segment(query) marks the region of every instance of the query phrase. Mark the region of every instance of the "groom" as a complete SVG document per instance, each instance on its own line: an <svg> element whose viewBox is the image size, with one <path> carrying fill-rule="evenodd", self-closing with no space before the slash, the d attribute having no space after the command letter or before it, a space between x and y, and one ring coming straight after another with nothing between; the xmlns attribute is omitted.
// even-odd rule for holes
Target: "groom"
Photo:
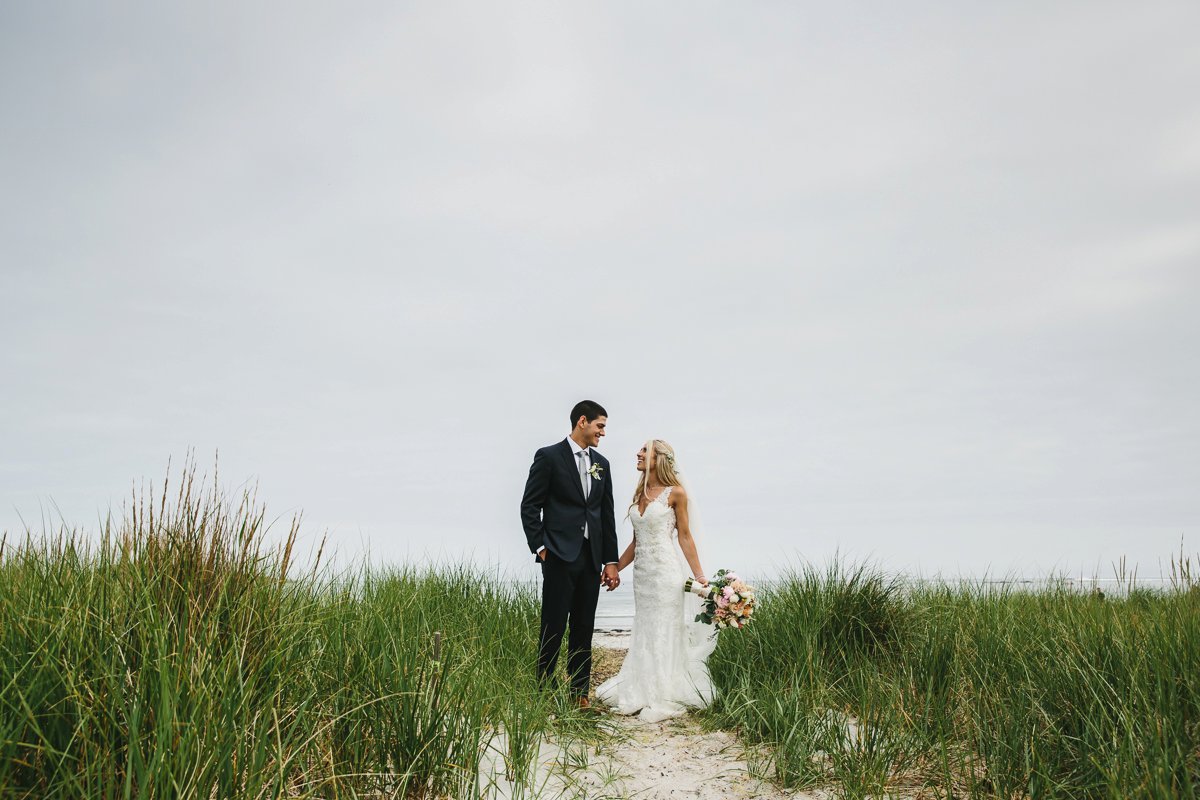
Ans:
<svg viewBox="0 0 1200 800"><path fill-rule="evenodd" d="M568 661L572 699L581 707L587 707L591 668L593 630L600 583L612 590L619 585L613 492L608 461L593 449L605 434L608 413L597 403L584 400L571 409L572 430L565 440L536 451L521 503L522 522L530 551L534 553L544 575L538 665L539 680L544 687L551 683L563 637L569 622Z"/></svg>

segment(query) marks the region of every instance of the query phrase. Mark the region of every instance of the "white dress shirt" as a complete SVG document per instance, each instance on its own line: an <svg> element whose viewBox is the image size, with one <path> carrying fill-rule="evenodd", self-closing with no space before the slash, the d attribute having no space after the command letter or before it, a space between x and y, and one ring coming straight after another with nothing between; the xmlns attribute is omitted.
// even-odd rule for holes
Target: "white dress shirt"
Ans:
<svg viewBox="0 0 1200 800"><path fill-rule="evenodd" d="M578 463L582 452L584 476L581 480L581 489L587 499L591 496L589 490L593 487L585 487L582 483L591 482L591 477L586 473L591 467L591 459L590 448L582 448L569 436L566 440L570 446L572 451L572 456L578 468ZM585 515L584 534L585 540L589 538L589 534Z"/></svg>

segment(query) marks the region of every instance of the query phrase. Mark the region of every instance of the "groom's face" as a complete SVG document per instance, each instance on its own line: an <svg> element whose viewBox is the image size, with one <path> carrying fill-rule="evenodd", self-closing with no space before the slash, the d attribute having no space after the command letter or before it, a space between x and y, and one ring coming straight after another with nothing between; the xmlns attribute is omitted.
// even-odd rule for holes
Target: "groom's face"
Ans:
<svg viewBox="0 0 1200 800"><path fill-rule="evenodd" d="M582 438L585 445L589 447L593 447L598 446L600 440L605 434L605 430L607 422L606 416L600 416L589 423L583 416L579 424L582 428Z"/></svg>

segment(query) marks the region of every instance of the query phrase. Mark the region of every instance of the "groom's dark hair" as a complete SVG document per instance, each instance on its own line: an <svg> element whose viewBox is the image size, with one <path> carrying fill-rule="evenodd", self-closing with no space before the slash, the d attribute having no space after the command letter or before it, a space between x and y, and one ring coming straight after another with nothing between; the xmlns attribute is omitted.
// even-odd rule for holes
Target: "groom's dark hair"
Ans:
<svg viewBox="0 0 1200 800"><path fill-rule="evenodd" d="M581 416L585 417L589 423L601 416L608 416L606 410L600 405L593 401L585 400L576 404L571 411L571 422L572 430Z"/></svg>

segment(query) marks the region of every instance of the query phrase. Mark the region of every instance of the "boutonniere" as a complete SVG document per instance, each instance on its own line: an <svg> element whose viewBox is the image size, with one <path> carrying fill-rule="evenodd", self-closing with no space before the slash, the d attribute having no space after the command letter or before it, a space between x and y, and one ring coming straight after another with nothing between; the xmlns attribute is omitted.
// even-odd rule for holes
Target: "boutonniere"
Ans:
<svg viewBox="0 0 1200 800"><path fill-rule="evenodd" d="M598 481L602 480L602 475L604 468L600 465L594 462L589 468L586 473L592 477L592 478Z"/></svg>

